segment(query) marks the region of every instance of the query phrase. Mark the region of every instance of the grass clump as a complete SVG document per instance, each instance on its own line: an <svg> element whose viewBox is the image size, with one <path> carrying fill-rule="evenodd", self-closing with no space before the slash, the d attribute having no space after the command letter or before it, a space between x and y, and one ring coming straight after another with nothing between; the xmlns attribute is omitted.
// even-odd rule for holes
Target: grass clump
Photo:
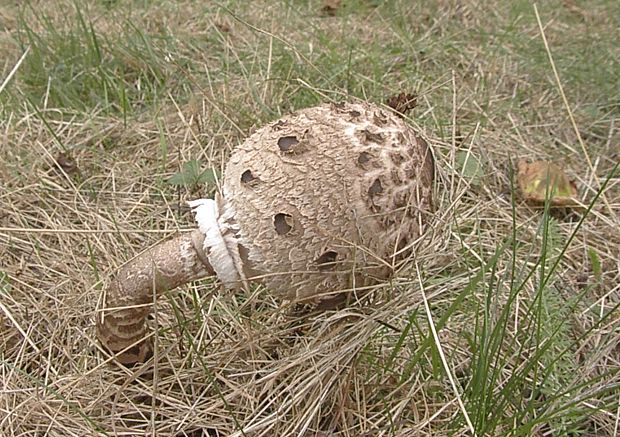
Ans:
<svg viewBox="0 0 620 437"><path fill-rule="evenodd" d="M87 4L74 3L67 14L54 17L28 3L19 12L16 42L22 51L28 48L30 52L22 67L23 82L18 95L13 95L14 101L25 98L37 108L48 107L72 113L99 112L127 116L128 112L140 111L149 106L156 105L163 92L173 90L178 86L178 71L166 58L168 54L178 51L175 40L165 33L154 35L133 25L128 17L119 17L120 23L108 22L112 29L103 30L97 27L95 19ZM105 11L116 16L113 11Z"/></svg>

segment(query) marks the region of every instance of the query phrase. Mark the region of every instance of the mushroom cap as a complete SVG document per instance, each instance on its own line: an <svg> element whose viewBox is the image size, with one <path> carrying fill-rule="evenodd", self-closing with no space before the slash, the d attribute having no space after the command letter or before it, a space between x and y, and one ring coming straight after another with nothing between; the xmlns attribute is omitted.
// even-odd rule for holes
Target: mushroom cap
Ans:
<svg viewBox="0 0 620 437"><path fill-rule="evenodd" d="M416 131L393 112L369 103L321 104L292 113L258 130L233 152L225 170L223 196L234 217L234 227L246 275L257 278L273 291L290 298L303 299L369 285L389 278L400 262L410 255L430 216L432 208L433 159L427 143Z"/></svg>

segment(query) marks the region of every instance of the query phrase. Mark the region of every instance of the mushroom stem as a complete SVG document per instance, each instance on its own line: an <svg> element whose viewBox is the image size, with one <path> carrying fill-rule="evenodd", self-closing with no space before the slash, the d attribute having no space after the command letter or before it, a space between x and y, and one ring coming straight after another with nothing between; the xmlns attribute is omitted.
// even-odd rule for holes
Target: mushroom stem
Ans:
<svg viewBox="0 0 620 437"><path fill-rule="evenodd" d="M164 292L194 280L215 274L203 251L204 234L198 229L159 244L144 252L121 267L109 285L104 295L103 311L97 318L97 334L101 342L110 352L115 354L118 361L127 365L146 361L152 354L153 347L151 338L146 339L147 327L145 321L156 298Z"/></svg>

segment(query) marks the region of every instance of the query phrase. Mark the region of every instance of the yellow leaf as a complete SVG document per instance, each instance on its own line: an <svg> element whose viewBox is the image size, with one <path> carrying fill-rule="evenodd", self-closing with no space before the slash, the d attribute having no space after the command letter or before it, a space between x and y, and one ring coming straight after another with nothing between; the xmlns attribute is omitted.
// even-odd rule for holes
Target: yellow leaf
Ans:
<svg viewBox="0 0 620 437"><path fill-rule="evenodd" d="M521 194L526 201L536 203L544 203L548 197L551 206L561 207L574 206L578 204L575 199L577 195L577 191L576 184L570 180L563 170L557 165L553 163L544 161L537 161L530 163L523 160L517 163L517 181Z"/></svg>
<svg viewBox="0 0 620 437"><path fill-rule="evenodd" d="M324 0L323 5L322 11L328 15L332 16L336 15L338 9L340 8L341 4L341 0Z"/></svg>

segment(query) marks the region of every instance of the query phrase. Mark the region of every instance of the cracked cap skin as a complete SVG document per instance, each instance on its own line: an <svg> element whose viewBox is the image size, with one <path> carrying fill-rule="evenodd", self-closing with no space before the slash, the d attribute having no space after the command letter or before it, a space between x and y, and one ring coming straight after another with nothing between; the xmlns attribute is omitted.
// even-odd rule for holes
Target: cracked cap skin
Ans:
<svg viewBox="0 0 620 437"><path fill-rule="evenodd" d="M410 256L432 212L433 159L427 143L415 130L389 109L366 103L330 103L294 112L258 130L233 152L226 167L223 196L234 212L241 255L245 262L245 277L260 279L271 291L292 299L305 300L325 294L367 286L390 277L401 261Z"/></svg>

